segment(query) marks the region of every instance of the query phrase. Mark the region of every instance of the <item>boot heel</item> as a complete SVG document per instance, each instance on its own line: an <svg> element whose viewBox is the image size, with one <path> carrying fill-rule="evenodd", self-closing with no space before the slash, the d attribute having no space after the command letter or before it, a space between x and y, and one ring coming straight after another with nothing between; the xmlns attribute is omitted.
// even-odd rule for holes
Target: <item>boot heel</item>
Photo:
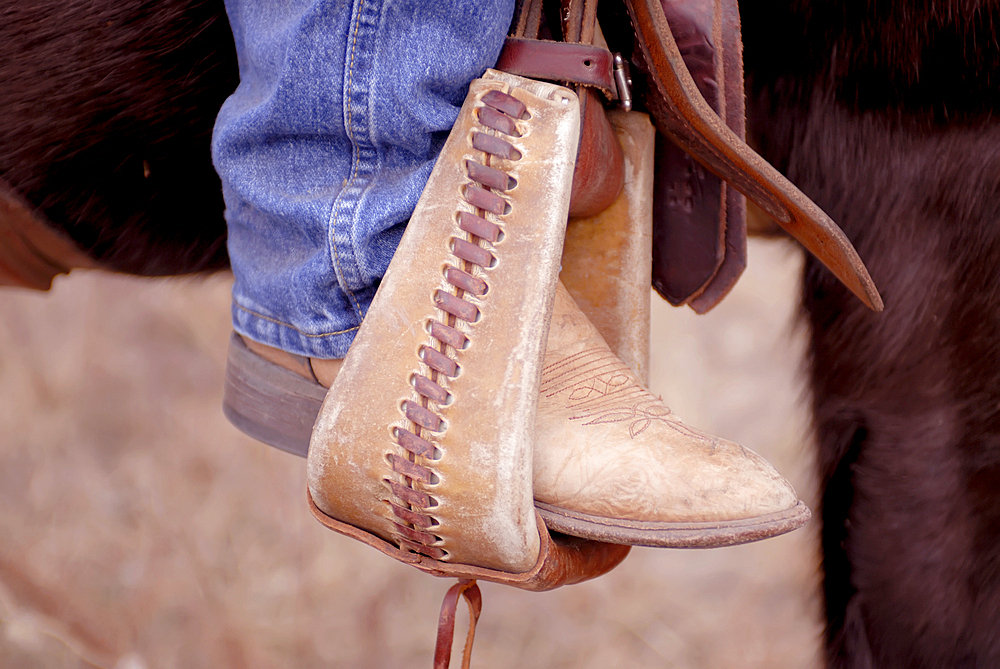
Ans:
<svg viewBox="0 0 1000 669"><path fill-rule="evenodd" d="M301 457L307 456L311 432L326 393L326 389L253 353L237 334L233 333L230 340L226 371L223 410L225 416L235 427L252 438L274 447Z"/></svg>

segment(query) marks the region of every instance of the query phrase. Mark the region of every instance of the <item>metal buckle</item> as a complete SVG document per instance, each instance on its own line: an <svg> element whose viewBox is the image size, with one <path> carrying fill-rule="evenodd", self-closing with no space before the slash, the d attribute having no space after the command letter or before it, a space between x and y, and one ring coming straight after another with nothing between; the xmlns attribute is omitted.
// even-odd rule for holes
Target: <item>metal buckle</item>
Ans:
<svg viewBox="0 0 1000 669"><path fill-rule="evenodd" d="M632 108L632 100L631 89L632 81L628 64L619 53L615 53L613 63L615 80L620 107L625 111L630 111Z"/></svg>

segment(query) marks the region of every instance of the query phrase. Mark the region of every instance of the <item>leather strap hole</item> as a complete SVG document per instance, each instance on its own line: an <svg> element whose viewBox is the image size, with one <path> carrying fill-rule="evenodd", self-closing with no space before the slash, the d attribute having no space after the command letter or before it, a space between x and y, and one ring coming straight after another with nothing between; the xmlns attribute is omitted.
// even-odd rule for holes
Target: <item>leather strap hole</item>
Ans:
<svg viewBox="0 0 1000 669"><path fill-rule="evenodd" d="M583 65L588 68L589 68L593 67L593 63L590 59L586 59L583 61Z"/></svg>

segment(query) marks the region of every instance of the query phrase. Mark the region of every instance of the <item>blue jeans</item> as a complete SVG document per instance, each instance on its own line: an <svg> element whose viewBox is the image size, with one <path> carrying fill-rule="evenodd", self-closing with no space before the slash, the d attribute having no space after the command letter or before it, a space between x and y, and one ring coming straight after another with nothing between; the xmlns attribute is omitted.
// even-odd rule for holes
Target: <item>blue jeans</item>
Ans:
<svg viewBox="0 0 1000 669"><path fill-rule="evenodd" d="M238 53L241 83L219 112L213 136L213 160L222 181L229 235L228 246L235 278L232 312L235 331L254 340L305 356L324 358L344 357L366 312L472 81L496 62L513 12L513 0L284 0L280 2L227 0L226 5Z"/></svg>

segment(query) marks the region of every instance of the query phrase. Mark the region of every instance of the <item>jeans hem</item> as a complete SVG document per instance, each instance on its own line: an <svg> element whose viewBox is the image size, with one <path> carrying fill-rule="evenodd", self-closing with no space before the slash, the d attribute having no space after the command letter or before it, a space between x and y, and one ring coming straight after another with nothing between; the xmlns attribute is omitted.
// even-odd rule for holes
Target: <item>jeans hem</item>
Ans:
<svg viewBox="0 0 1000 669"><path fill-rule="evenodd" d="M247 309L233 302L232 309L233 327L237 333L260 343L278 348L288 352L313 358L326 359L340 359L344 358L360 326L355 326L345 329L316 333L303 332L294 326Z"/></svg>

